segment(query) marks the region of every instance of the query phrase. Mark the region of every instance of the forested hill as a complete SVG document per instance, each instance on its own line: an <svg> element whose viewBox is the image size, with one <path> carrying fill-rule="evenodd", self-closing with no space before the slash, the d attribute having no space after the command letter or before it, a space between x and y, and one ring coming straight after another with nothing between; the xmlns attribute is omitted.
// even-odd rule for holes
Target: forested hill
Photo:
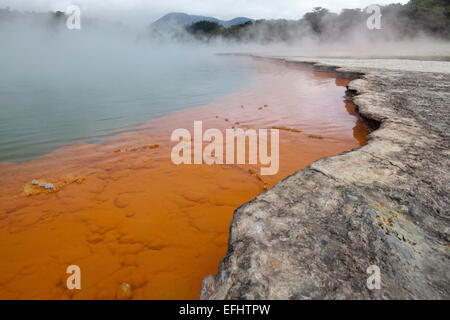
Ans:
<svg viewBox="0 0 450 320"><path fill-rule="evenodd" d="M236 25L242 24L253 20L249 18L243 17L238 17L231 20L222 20L212 17L203 16L195 15L191 15L184 13L170 13L165 15L156 21L151 24L151 27L157 28L175 26L183 26L192 24L201 21L207 21L216 23L221 26L227 28Z"/></svg>

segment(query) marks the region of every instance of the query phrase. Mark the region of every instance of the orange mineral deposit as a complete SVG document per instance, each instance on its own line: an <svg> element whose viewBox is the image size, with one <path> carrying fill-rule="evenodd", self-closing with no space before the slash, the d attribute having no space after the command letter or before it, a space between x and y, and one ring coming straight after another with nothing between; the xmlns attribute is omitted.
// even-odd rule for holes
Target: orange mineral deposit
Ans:
<svg viewBox="0 0 450 320"><path fill-rule="evenodd" d="M177 112L159 119L151 120L135 130L112 137L107 143L100 145L81 143L64 147L37 159L22 163L0 163L0 299L197 299L204 276L217 273L219 262L226 253L229 227L235 209L287 176L320 158L339 154L364 144L367 133L361 121L355 116L353 103L344 100L346 80L336 80L333 73L315 72L308 68L276 62L256 62L255 79L250 86L228 96L222 97L210 104ZM258 165L174 165L169 154L174 143L170 141L171 132L178 128L191 128L195 120L202 120L204 128L227 129L235 122L244 128L280 128L280 171L274 176L261 176ZM81 290L71 291L66 288L66 267L77 264L81 271Z"/></svg>

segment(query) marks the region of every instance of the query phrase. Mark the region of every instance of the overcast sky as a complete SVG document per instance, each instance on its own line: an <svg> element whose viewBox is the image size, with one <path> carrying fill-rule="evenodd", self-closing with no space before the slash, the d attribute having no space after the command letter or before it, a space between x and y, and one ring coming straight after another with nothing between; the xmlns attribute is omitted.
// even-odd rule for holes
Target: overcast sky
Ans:
<svg viewBox="0 0 450 320"><path fill-rule="evenodd" d="M101 16L115 17L122 20L131 19L150 22L169 12L184 12L192 14L212 16L222 19L229 19L239 16L244 16L256 19L264 18L269 19L279 18L298 19L313 8L319 6L327 8L337 13L344 8L363 8L371 4L406 3L408 0L0 0L0 7L9 7L13 9L35 11L54 11L59 10L64 11L67 6L71 4L79 5L83 13L89 16Z"/></svg>

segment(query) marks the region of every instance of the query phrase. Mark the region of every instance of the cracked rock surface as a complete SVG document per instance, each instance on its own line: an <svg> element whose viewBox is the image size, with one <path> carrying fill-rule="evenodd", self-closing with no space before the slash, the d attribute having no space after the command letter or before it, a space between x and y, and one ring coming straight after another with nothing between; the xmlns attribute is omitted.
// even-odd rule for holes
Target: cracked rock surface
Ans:
<svg viewBox="0 0 450 320"><path fill-rule="evenodd" d="M337 70L337 74L363 74L362 78L350 82L349 88L360 115L376 129L369 136L366 146L336 156L322 159L285 179L272 188L236 210L231 224L228 250L220 265L218 275L204 278L200 299L450 299L450 264L449 255L450 225L449 221L450 155L449 138L450 74L393 71L374 69L346 69L320 65L315 68ZM366 283L368 277L367 268L372 265L379 266L381 273L381 290L368 290Z"/></svg>

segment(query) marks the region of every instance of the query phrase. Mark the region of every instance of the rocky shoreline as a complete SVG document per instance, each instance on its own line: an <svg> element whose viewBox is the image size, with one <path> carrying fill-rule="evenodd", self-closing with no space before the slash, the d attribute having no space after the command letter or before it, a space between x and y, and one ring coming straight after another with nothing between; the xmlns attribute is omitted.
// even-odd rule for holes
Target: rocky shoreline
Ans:
<svg viewBox="0 0 450 320"><path fill-rule="evenodd" d="M361 116L372 130L366 145L352 151L319 160L292 175L236 210L231 224L228 250L220 265L218 275L204 278L200 299L450 299L450 226L449 219L450 197L450 161L449 130L450 74L377 69L350 68L313 63L315 70L335 71L339 77L359 78L350 82L348 90ZM368 278L367 267L377 265L381 272L381 289L368 290L366 283ZM286 59L287 62L298 63L295 59Z"/></svg>

